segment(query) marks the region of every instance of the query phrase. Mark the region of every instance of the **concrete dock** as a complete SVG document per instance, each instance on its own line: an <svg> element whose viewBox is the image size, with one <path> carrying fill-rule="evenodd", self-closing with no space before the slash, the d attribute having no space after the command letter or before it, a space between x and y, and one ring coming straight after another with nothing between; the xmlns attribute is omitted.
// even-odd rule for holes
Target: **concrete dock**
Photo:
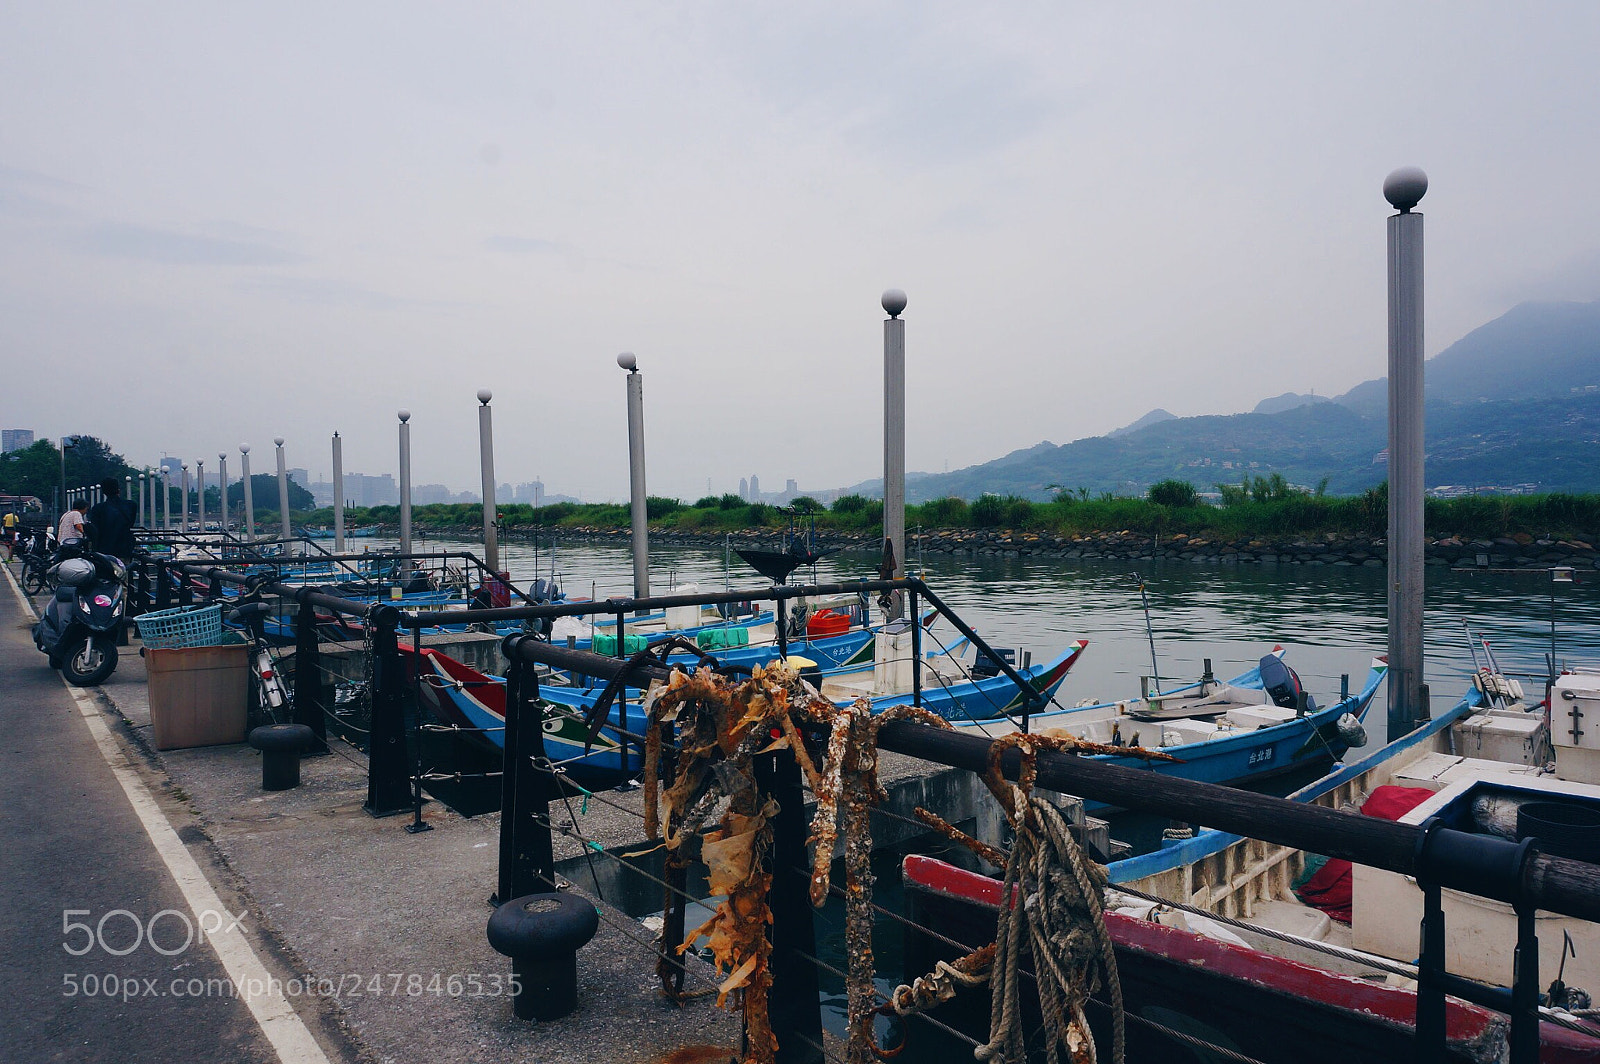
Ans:
<svg viewBox="0 0 1600 1064"><path fill-rule="evenodd" d="M580 952L578 1012L550 1024L516 1021L504 986L511 964L491 949L484 933L496 874L499 815L464 818L433 802L423 814L436 830L412 835L401 829L407 818L372 819L361 808L366 792L365 757L335 741L333 753L303 762L301 788L263 792L259 754L245 745L156 752L148 740L149 710L144 664L134 639L107 685L86 692L67 688L32 645L28 630L34 619L8 573L0 595L0 672L6 697L0 716L0 764L13 785L2 813L7 919L0 934L4 971L4 1060L74 1060L414 1061L653 1062L684 1046L738 1047L738 1020L703 996L679 1008L658 993L649 933L630 917L604 906L598 936ZM593 802L581 822L585 835L608 847L639 839L638 818ZM209 889L237 927L212 927L193 900ZM236 975L255 971L280 988L247 1001ZM104 921L101 939L73 957L86 932L63 926ZM219 932L214 940L198 932L183 949L183 913ZM575 840L556 837L558 860L581 852ZM174 981L207 989L197 996L173 996ZM701 967L690 987L711 981L711 968ZM83 975L96 975L94 995L84 993ZM66 976L76 976L77 994L63 994Z"/></svg>

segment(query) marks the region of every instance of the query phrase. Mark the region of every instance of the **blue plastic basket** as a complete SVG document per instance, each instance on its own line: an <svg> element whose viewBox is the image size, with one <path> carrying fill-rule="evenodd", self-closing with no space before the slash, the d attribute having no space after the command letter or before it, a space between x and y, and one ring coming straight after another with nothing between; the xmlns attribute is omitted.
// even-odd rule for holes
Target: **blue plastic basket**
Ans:
<svg viewBox="0 0 1600 1064"><path fill-rule="evenodd" d="M222 607L218 605L183 607L146 613L135 618L140 637L146 648L185 648L218 645L222 638Z"/></svg>

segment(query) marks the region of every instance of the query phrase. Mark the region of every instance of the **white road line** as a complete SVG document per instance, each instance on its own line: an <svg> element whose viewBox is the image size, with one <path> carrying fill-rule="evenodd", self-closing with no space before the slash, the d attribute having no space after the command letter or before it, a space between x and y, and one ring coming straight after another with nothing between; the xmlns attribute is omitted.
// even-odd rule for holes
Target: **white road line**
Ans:
<svg viewBox="0 0 1600 1064"><path fill-rule="evenodd" d="M223 914L228 913L215 889L181 840L111 733L92 697L66 684L88 730L198 921L204 913ZM280 980L273 978L245 937L241 923L219 933L205 935L233 983L236 995L244 1001L282 1064L328 1064L325 1054L282 993ZM7 566L3 566L13 591L29 614L38 617ZM220 926L234 923L230 916Z"/></svg>

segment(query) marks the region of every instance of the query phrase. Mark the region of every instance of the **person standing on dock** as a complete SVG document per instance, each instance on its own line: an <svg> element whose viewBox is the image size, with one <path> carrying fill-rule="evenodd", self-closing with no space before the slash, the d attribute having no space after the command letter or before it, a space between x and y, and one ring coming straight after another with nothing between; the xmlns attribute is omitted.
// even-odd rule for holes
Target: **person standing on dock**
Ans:
<svg viewBox="0 0 1600 1064"><path fill-rule="evenodd" d="M87 521L96 551L118 557L125 565L131 564L135 543L132 529L136 518L133 502L121 498L122 481L117 478L108 476L100 485L106 497L88 512Z"/></svg>
<svg viewBox="0 0 1600 1064"><path fill-rule="evenodd" d="M14 510L7 510L3 518L3 538L8 550L8 561L14 559L17 534L17 529L19 525L19 519Z"/></svg>
<svg viewBox="0 0 1600 1064"><path fill-rule="evenodd" d="M74 503L61 517L57 532L57 538L58 544L64 545L70 540L77 540L83 537L85 503L80 501Z"/></svg>

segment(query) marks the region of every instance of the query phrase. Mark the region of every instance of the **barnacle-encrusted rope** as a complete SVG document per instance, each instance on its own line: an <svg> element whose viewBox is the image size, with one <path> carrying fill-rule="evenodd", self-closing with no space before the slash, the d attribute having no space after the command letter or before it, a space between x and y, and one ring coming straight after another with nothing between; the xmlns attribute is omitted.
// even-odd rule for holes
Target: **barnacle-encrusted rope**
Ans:
<svg viewBox="0 0 1600 1064"><path fill-rule="evenodd" d="M1104 753L1108 748L1060 734L1014 735L998 738L991 748L984 780L1009 817L1017 839L1008 855L965 834L925 809L916 809L917 818L1005 870L995 942L953 962L940 962L932 972L896 989L880 1012L915 1013L950 1000L959 987L991 982L991 1041L974 1052L977 1059L1002 1064L1024 1064L1028 1057L1020 1003L1020 962L1024 946L1032 953L1047 1038L1047 1060L1057 1064L1063 1044L1073 1064L1096 1061L1096 1048L1082 1007L1093 992L1104 986L1111 1001L1113 1025L1112 1061L1121 1064L1124 1054L1122 998L1112 944L1104 924L1102 900L1106 871L1086 857L1057 806L1031 793L1040 748L1069 753ZM1001 762L1011 746L1018 748L1021 758L1016 784L1003 779ZM1155 751L1138 752L1117 748L1121 756L1144 756L1151 760L1173 760Z"/></svg>
<svg viewBox="0 0 1600 1064"><path fill-rule="evenodd" d="M1098 1058L1083 1006L1092 993L1104 987L1110 999L1113 1029L1112 1064L1122 1064L1124 1053L1124 1022L1121 992L1112 942L1105 926L1102 902L1106 871L1086 857L1059 808L1030 791L1038 748L1073 749L1072 744L1059 739L1018 735L995 741L986 782L1009 814L1016 837L1006 864L996 936L991 995L990 1042L974 1052L978 1060L1022 1064L1028 1059L1019 990L1020 958L1025 946L1032 956L1045 1031L1047 1062L1058 1064L1064 1046L1072 1064L1092 1064ZM1017 784L1003 781L998 770L1005 746L1018 746L1023 758Z"/></svg>

